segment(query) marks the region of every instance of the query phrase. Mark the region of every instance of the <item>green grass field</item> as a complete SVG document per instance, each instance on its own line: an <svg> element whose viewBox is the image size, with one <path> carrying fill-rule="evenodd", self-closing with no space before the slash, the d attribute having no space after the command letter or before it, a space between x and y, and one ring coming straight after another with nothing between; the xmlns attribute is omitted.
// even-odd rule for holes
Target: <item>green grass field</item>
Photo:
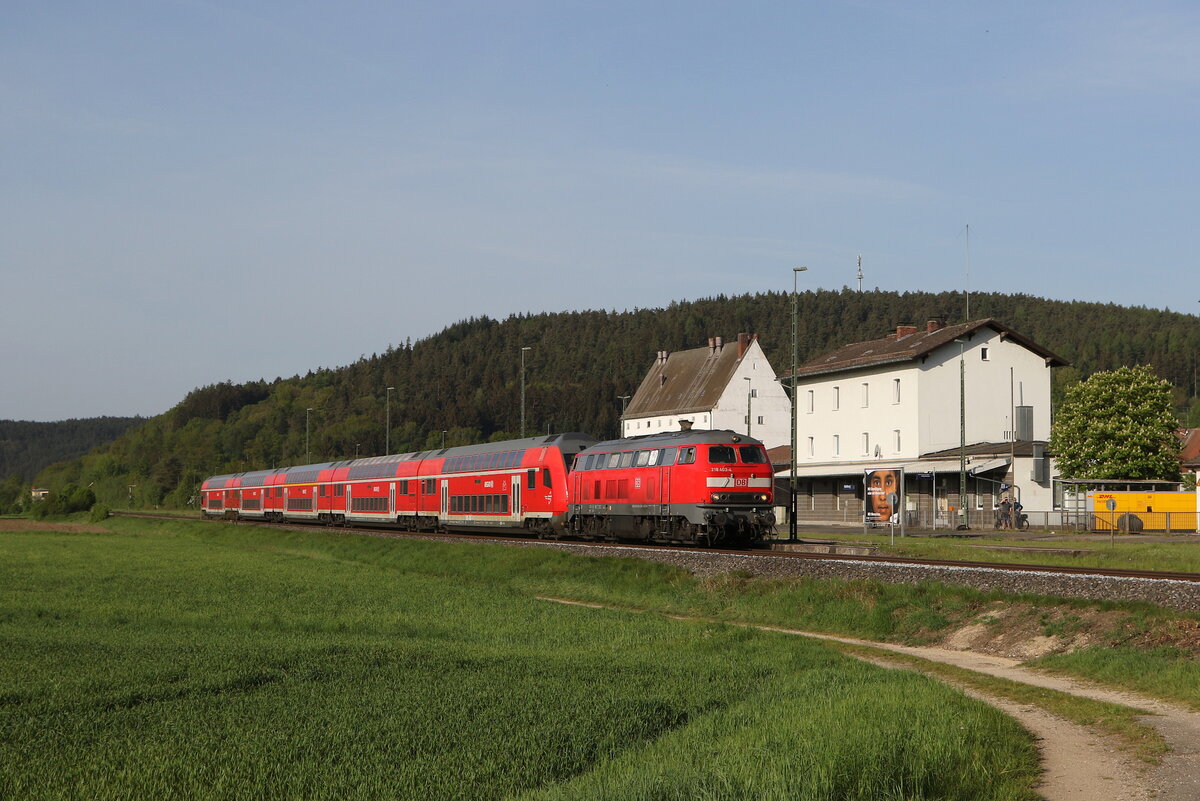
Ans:
<svg viewBox="0 0 1200 801"><path fill-rule="evenodd" d="M697 799L1032 799L1037 757L1029 737L1007 717L930 679L862 664L815 643L731 626L549 604L535 599L538 592L687 607L727 603L681 572L648 563L574 557L547 549L471 546L215 524L122 520L109 522L110 533L1 532L0 537L0 798L144 798Z"/></svg>

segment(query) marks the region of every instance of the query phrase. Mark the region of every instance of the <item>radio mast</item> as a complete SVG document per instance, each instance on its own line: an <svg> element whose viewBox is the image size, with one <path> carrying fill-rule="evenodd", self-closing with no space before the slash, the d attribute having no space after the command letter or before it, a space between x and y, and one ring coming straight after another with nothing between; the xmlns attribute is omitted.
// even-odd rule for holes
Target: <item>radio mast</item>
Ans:
<svg viewBox="0 0 1200 801"><path fill-rule="evenodd" d="M862 257L859 253L857 263L857 270L858 292L861 293L862 289L862 281L863 277L862 264Z"/></svg>

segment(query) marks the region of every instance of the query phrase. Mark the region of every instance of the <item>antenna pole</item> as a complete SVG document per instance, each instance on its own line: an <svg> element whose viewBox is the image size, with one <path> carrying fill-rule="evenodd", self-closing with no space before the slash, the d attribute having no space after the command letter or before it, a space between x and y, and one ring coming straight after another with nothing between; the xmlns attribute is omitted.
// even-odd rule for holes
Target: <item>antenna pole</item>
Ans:
<svg viewBox="0 0 1200 801"><path fill-rule="evenodd" d="M970 280L970 257L969 234L969 224L965 225L966 241L966 284L965 289L966 321L970 321L970 292L969 288Z"/></svg>
<svg viewBox="0 0 1200 801"><path fill-rule="evenodd" d="M862 281L863 277L862 264L862 258L861 254L858 254L857 269L858 292L861 293L862 289Z"/></svg>

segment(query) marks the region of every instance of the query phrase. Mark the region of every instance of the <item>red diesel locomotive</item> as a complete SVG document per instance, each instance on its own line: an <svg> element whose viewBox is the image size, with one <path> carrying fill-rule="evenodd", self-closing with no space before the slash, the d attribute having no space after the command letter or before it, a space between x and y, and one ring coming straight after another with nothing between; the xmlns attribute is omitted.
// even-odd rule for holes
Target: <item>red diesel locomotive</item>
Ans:
<svg viewBox="0 0 1200 801"><path fill-rule="evenodd" d="M569 533L586 538L631 539L714 546L723 545L742 547L758 542L774 528L773 472L762 442L725 430L689 430L608 441L591 446L577 456L570 478L570 504L568 509Z"/></svg>
<svg viewBox="0 0 1200 801"><path fill-rule="evenodd" d="M201 485L202 511L206 516L273 521L370 524L420 531L517 530L542 537L576 536L586 539L632 539L708 545L747 545L761 539L773 526L771 468L761 443L728 431L684 431L598 443L587 435L576 433L212 477Z"/></svg>

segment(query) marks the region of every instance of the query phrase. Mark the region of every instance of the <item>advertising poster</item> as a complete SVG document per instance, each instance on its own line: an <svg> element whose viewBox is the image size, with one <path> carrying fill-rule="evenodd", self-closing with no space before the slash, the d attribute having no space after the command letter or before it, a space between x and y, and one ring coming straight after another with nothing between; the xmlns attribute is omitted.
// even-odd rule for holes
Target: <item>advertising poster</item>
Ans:
<svg viewBox="0 0 1200 801"><path fill-rule="evenodd" d="M900 512L903 502L903 470L896 468L883 468L867 471L865 475L865 519L867 523L885 524L898 522Z"/></svg>

